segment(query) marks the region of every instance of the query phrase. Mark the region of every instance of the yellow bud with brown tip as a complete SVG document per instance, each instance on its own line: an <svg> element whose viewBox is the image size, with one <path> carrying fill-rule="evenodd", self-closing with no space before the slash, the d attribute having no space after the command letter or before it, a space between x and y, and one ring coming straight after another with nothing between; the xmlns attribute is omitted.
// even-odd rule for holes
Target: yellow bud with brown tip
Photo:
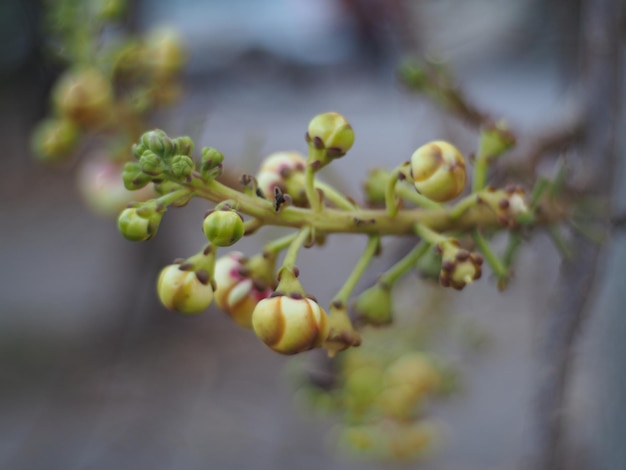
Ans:
<svg viewBox="0 0 626 470"><path fill-rule="evenodd" d="M279 295L271 298L261 300L256 306L252 315L252 325L256 334L268 347L281 354L291 355L319 347L327 337L329 330L327 313L312 299L301 297L292 297L285 295Z"/></svg>
<svg viewBox="0 0 626 470"><path fill-rule="evenodd" d="M325 156L329 159L337 158L345 155L352 146L354 142L354 132L350 124L344 116L335 112L329 112L316 115L310 122L305 137L310 146L316 149L325 151ZM329 163L326 159L321 164Z"/></svg>
<svg viewBox="0 0 626 470"><path fill-rule="evenodd" d="M430 199L437 202L447 202L457 197L463 191L466 181L466 167L464 158L457 148L445 141L432 141L418 148L413 154L410 161L410 173L418 192Z"/></svg>

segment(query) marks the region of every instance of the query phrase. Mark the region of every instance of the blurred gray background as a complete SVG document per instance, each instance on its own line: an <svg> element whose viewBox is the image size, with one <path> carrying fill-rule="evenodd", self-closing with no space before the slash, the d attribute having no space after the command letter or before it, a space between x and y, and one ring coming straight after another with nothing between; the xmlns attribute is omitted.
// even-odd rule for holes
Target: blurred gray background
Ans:
<svg viewBox="0 0 626 470"><path fill-rule="evenodd" d="M0 4L0 139L3 148L0 178L0 449L0 469L297 469L390 468L390 464L355 462L335 454L327 443L335 419L316 416L296 406L283 370L289 359L273 354L215 308L191 319L177 316L158 306L153 283L161 267L175 257L192 255L203 242L199 220L207 206L201 202L167 213L157 238L139 246L121 239L113 220L96 216L81 204L72 169L54 170L36 165L29 152L27 134L48 108L46 94L58 71L42 57L41 2L5 0ZM370 166L396 166L424 141L440 138L453 139L466 155L474 150L476 135L396 84L394 67L408 50L449 61L470 98L505 119L523 135L549 126L567 115L576 63L578 18L576 1L452 0L402 2L377 0L273 0L171 1L143 0L132 7L139 30L165 23L181 31L191 56L185 79L186 96L179 107L156 120L170 134L185 133L224 152L227 167L253 173L262 156L278 150L306 150L302 135L314 114L334 109L349 118L357 134L354 149L324 174L360 201L360 184ZM488 330L492 345L483 355L454 358L462 367L463 392L434 409L434 416L445 424L446 438L440 451L424 462L406 464L412 468L497 470L516 468L522 455L530 405L534 318L541 314L557 272L559 257L547 238L539 233L524 249L511 287L499 294L490 276L460 293L450 291L450 310ZM625 384L620 364L624 356L624 239L617 237L597 304L579 353L571 404L571 437L578 459L570 468L585 468L593 457L599 468L622 468ZM335 236L325 249L303 252L300 263L304 286L326 303L355 263L362 243L348 236ZM410 275L398 289L398 302L405 310L420 302L420 280ZM387 240L383 260L377 261L368 279L408 247L407 241ZM268 230L236 247L250 254L275 233Z"/></svg>

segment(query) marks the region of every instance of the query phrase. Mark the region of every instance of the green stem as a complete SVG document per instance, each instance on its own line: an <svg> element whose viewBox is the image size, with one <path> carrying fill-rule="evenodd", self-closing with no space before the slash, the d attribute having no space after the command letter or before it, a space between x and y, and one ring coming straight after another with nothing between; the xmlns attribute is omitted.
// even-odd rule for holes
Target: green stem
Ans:
<svg viewBox="0 0 626 470"><path fill-rule="evenodd" d="M454 220L459 218L472 207L477 204L477 198L478 194L473 193L465 197L455 204L450 211L450 218Z"/></svg>
<svg viewBox="0 0 626 470"><path fill-rule="evenodd" d="M498 279L502 279L507 278L509 274L507 269L491 249L487 241L478 230L474 229L472 233L473 238L476 245L482 254L492 270Z"/></svg>
<svg viewBox="0 0 626 470"><path fill-rule="evenodd" d="M399 207L398 202L396 198L396 192L395 188L399 178L400 170L396 168L391 174L386 186L385 191L385 203L387 212L390 217L394 217L398 213Z"/></svg>
<svg viewBox="0 0 626 470"><path fill-rule="evenodd" d="M486 185L488 166L488 160L484 155L479 155L475 160L474 164L474 168L472 186L472 192L475 193L483 189Z"/></svg>
<svg viewBox="0 0 626 470"><path fill-rule="evenodd" d="M448 238L438 233L423 225L418 223L414 227L415 233L425 241L430 244L434 245L443 242Z"/></svg>
<svg viewBox="0 0 626 470"><path fill-rule="evenodd" d="M305 190L307 198L311 207L314 212L321 212L322 206L319 196L315 188L315 172L310 164L307 165L305 172Z"/></svg>
<svg viewBox="0 0 626 470"><path fill-rule="evenodd" d="M514 261L515 256L517 253L517 251L521 245L522 237L519 231L511 231L509 235L508 243L504 254L502 258L503 263L506 268L510 269Z"/></svg>
<svg viewBox="0 0 626 470"><path fill-rule="evenodd" d="M180 199L187 196L191 193L190 189L186 188L181 188L166 194L156 199L157 204L161 205L165 207L169 206L171 204L176 202Z"/></svg>
<svg viewBox="0 0 626 470"><path fill-rule="evenodd" d="M535 209L545 192L548 188L550 184L550 181L543 177L539 177L534 187L530 197L530 208Z"/></svg>
<svg viewBox="0 0 626 470"><path fill-rule="evenodd" d="M301 248L311 236L311 227L307 226L302 228L296 236L291 242L288 250L285 256L282 267L293 272L299 251Z"/></svg>
<svg viewBox="0 0 626 470"><path fill-rule="evenodd" d="M396 185L395 189L395 193L404 199L420 207L427 209L440 209L442 205L432 200L417 192L414 187L402 183Z"/></svg>
<svg viewBox="0 0 626 470"><path fill-rule="evenodd" d="M555 246L561 255L565 259L571 259L573 255L572 250L569 243L565 240L559 228L556 224L547 226L548 233Z"/></svg>
<svg viewBox="0 0 626 470"><path fill-rule="evenodd" d="M334 188L326 183L322 182L318 180L319 181L315 181L315 187L323 191L325 198L331 202L337 207L344 210L348 211L352 211L359 208L356 204L352 202L342 194Z"/></svg>
<svg viewBox="0 0 626 470"><path fill-rule="evenodd" d="M263 253L272 254L276 254L290 246L293 241L295 240L299 233L292 233L274 240L273 240L265 245L263 249Z"/></svg>
<svg viewBox="0 0 626 470"><path fill-rule="evenodd" d="M422 256L427 253L432 244L422 240L404 257L381 275L378 282L381 284L389 286L393 285L396 281L408 271L413 268Z"/></svg>
<svg viewBox="0 0 626 470"><path fill-rule="evenodd" d="M331 302L332 304L337 303L342 305L346 305L350 296L376 252L379 246L380 241L380 237L376 235L371 235L365 249L351 273L339 291Z"/></svg>

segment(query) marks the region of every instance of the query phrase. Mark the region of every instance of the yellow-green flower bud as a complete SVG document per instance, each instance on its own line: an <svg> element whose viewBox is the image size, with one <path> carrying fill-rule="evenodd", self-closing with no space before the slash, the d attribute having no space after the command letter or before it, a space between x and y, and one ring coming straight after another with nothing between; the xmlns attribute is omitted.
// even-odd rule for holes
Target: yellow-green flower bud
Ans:
<svg viewBox="0 0 626 470"><path fill-rule="evenodd" d="M276 152L265 158L256 177L258 186L265 197L271 200L274 196L276 187L280 189L282 193L287 194L291 197L294 204L299 206L307 204L308 200L306 196L305 187L304 174L306 167L306 158L297 152Z"/></svg>
<svg viewBox="0 0 626 470"><path fill-rule="evenodd" d="M389 286L378 283L362 292L357 298L353 308L356 313L358 320L368 324L377 325L385 325L391 323L393 319L393 307L391 291Z"/></svg>
<svg viewBox="0 0 626 470"><path fill-rule="evenodd" d="M127 190L132 191L143 188L150 182L152 178L142 170L142 166L138 163L134 162L128 162L123 166L122 177L124 185Z"/></svg>
<svg viewBox="0 0 626 470"><path fill-rule="evenodd" d="M147 63L159 78L167 77L180 71L185 61L185 56L184 47L180 37L175 30L164 28L160 28L149 33L146 39L146 55Z"/></svg>
<svg viewBox="0 0 626 470"><path fill-rule="evenodd" d="M205 218L203 222L203 231L208 240L214 245L223 247L232 245L242 238L245 230L244 224L241 215L230 209L225 210L215 210L210 212Z"/></svg>
<svg viewBox="0 0 626 470"><path fill-rule="evenodd" d="M95 126L108 121L113 103L113 93L110 81L99 71L93 67L80 70L72 70L65 73L55 85L52 94L54 104L60 115L69 119L81 126L88 127Z"/></svg>
<svg viewBox="0 0 626 470"><path fill-rule="evenodd" d="M523 215L528 213L529 209L525 199L525 191L520 186L510 186L504 189L487 188L477 194L477 202L490 208L495 213L500 224L510 227L516 227L518 224L518 218Z"/></svg>
<svg viewBox="0 0 626 470"><path fill-rule="evenodd" d="M383 370L375 366L372 367L364 366L355 369L348 373L345 379L345 383L346 405L353 411L360 412L365 410L375 403L382 389L382 382Z"/></svg>
<svg viewBox="0 0 626 470"><path fill-rule="evenodd" d="M417 396L436 393L440 388L442 381L442 375L433 362L426 354L419 352L411 352L402 355L397 359L386 369L384 381L386 387L409 386L413 393Z"/></svg>
<svg viewBox="0 0 626 470"><path fill-rule="evenodd" d="M219 150L211 147L203 147L201 154L201 162L200 169L202 177L205 181L212 179L220 175L224 156Z"/></svg>
<svg viewBox="0 0 626 470"><path fill-rule="evenodd" d="M445 202L454 199L463 191L466 181L466 169L464 157L453 145L444 141L432 141L418 148L413 154L410 161L410 172L416 188L421 194L437 202Z"/></svg>
<svg viewBox="0 0 626 470"><path fill-rule="evenodd" d="M344 156L354 143L354 132L349 122L341 114L334 112L329 112L316 115L310 122L306 135L306 139L310 146L318 150L325 150L326 156L331 159Z"/></svg>
<svg viewBox="0 0 626 470"><path fill-rule="evenodd" d="M327 313L312 299L300 297L296 298L283 295L279 295L271 298L261 300L254 309L252 317L252 325L257 336L269 347L279 353L289 355L306 351L321 346L328 334L328 322Z"/></svg>
<svg viewBox="0 0 626 470"><path fill-rule="evenodd" d="M189 156L185 155L175 155L171 161L171 172L174 177L179 178L185 178L191 174L195 167L193 160Z"/></svg>
<svg viewBox="0 0 626 470"><path fill-rule="evenodd" d="M62 160L66 157L73 151L80 136L80 132L74 123L67 119L47 119L38 125L33 134L32 139L32 150L39 159L46 162L56 162Z"/></svg>
<svg viewBox="0 0 626 470"><path fill-rule="evenodd" d="M506 124L504 122L493 124L481 130L479 145L479 154L484 158L490 160L499 156L514 146L516 141L515 137Z"/></svg>
<svg viewBox="0 0 626 470"><path fill-rule="evenodd" d="M442 262L439 281L442 286L446 287L450 286L458 290L462 289L468 284L481 277L482 272L483 256L479 253L474 253L464 249L460 248L458 241L449 238L447 241L436 244L436 250L442 255Z"/></svg>
<svg viewBox="0 0 626 470"><path fill-rule="evenodd" d="M209 276L205 271L184 270L185 265L172 264L164 268L160 274L157 283L157 290L159 298L163 305L167 308L185 314L196 314L205 310L211 303L213 299L213 288L210 281Z"/></svg>
<svg viewBox="0 0 626 470"><path fill-rule="evenodd" d="M162 174L164 170L164 166L161 158L155 153L149 150L144 151L139 160L139 163L143 172L148 175L153 176L158 176Z"/></svg>
<svg viewBox="0 0 626 470"><path fill-rule="evenodd" d="M134 207L123 210L118 219L118 228L121 234L127 239L133 241L144 241L153 237L157 231L163 215L150 207L145 206L143 207Z"/></svg>
<svg viewBox="0 0 626 470"><path fill-rule="evenodd" d="M241 252L232 252L216 261L214 275L216 284L215 299L218 306L231 317L236 323L245 328L252 328L252 314L258 302L270 296L272 292L271 286L265 283L263 279L255 278L253 272L246 266L247 260Z"/></svg>

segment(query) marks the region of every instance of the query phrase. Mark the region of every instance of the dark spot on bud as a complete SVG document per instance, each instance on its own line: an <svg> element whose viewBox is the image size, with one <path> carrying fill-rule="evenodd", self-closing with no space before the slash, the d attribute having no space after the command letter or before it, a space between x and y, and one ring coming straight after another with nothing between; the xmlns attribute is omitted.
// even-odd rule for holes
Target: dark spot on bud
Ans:
<svg viewBox="0 0 626 470"><path fill-rule="evenodd" d="M184 271L189 271L193 269L193 264L191 263L185 262L179 266L179 270Z"/></svg>
<svg viewBox="0 0 626 470"><path fill-rule="evenodd" d="M449 272L453 271L454 267L455 267L455 263L449 260L447 260L443 262L441 268L442 271Z"/></svg>
<svg viewBox="0 0 626 470"><path fill-rule="evenodd" d="M474 263L478 266L480 266L484 263L484 259L481 253L475 253L471 256L473 256Z"/></svg>
<svg viewBox="0 0 626 470"><path fill-rule="evenodd" d="M203 255L207 256L208 255L213 251L213 249L212 245L208 245L204 248L203 253Z"/></svg>
<svg viewBox="0 0 626 470"><path fill-rule="evenodd" d="M326 152L327 156L331 158L337 158L341 157L345 155L345 153L342 149L334 147L330 148L328 148Z"/></svg>
<svg viewBox="0 0 626 470"><path fill-rule="evenodd" d="M331 306L337 309L341 309L344 307L343 302L339 300L336 300L331 303Z"/></svg>
<svg viewBox="0 0 626 470"><path fill-rule="evenodd" d="M278 297L286 295L282 292L279 291L275 291L270 294L270 298Z"/></svg>
<svg viewBox="0 0 626 470"><path fill-rule="evenodd" d="M306 297L311 300L315 302L315 303L319 303L318 302L317 298L313 295L309 294L306 294Z"/></svg>
<svg viewBox="0 0 626 470"><path fill-rule="evenodd" d="M291 292L289 295L290 298L294 299L299 300L304 298L302 294L303 293L297 292Z"/></svg>
<svg viewBox="0 0 626 470"><path fill-rule="evenodd" d="M185 262L186 260L183 258L178 258L174 259L172 263L175 264L181 264Z"/></svg>
<svg viewBox="0 0 626 470"><path fill-rule="evenodd" d="M210 278L209 273L205 270L199 270L195 273L196 277L201 284L206 285L209 283Z"/></svg>
<svg viewBox="0 0 626 470"><path fill-rule="evenodd" d="M512 194L516 192L517 187L514 185L507 185L504 189L504 191L508 194Z"/></svg>
<svg viewBox="0 0 626 470"><path fill-rule="evenodd" d="M440 255L444 252L439 244L435 244L433 248L433 250L436 254Z"/></svg>
<svg viewBox="0 0 626 470"><path fill-rule="evenodd" d="M261 198L265 199L265 195L264 194L260 188L257 188L255 192L256 196L260 197Z"/></svg>
<svg viewBox="0 0 626 470"><path fill-rule="evenodd" d="M440 276L439 280L441 285L444 287L448 287L450 286L450 282L448 278L443 276Z"/></svg>
<svg viewBox="0 0 626 470"><path fill-rule="evenodd" d="M239 267L237 270L237 274L243 277L248 277L250 273L249 269L248 269L244 267Z"/></svg>
<svg viewBox="0 0 626 470"><path fill-rule="evenodd" d="M399 181L402 181L406 179L406 175L402 172L399 172L397 177Z"/></svg>
<svg viewBox="0 0 626 470"><path fill-rule="evenodd" d="M470 258L470 252L466 250L462 249L456 254L455 258L460 261L464 261Z"/></svg>
<svg viewBox="0 0 626 470"><path fill-rule="evenodd" d="M214 210L210 209L212 210L207 210L204 214L203 218L205 218L209 216L210 214L214 212Z"/></svg>
<svg viewBox="0 0 626 470"><path fill-rule="evenodd" d="M283 178L285 179L289 177L292 171L291 169L287 167L284 167L279 170L279 175Z"/></svg>
<svg viewBox="0 0 626 470"><path fill-rule="evenodd" d="M311 138L308 132L306 132L305 135L305 141L308 142L306 143L311 142Z"/></svg>
<svg viewBox="0 0 626 470"><path fill-rule="evenodd" d="M318 160L314 160L310 165L314 172L320 169L322 165L322 162Z"/></svg>
<svg viewBox="0 0 626 470"><path fill-rule="evenodd" d="M319 136L317 136L313 138L313 144L315 148L319 150L324 149L324 144L322 140Z"/></svg>
<svg viewBox="0 0 626 470"><path fill-rule="evenodd" d="M510 204L510 203L508 199L503 199L499 201L498 206L501 209L505 210L509 208Z"/></svg>
<svg viewBox="0 0 626 470"><path fill-rule="evenodd" d="M294 266L293 271L293 273L296 278L299 277L300 271L298 267Z"/></svg>

